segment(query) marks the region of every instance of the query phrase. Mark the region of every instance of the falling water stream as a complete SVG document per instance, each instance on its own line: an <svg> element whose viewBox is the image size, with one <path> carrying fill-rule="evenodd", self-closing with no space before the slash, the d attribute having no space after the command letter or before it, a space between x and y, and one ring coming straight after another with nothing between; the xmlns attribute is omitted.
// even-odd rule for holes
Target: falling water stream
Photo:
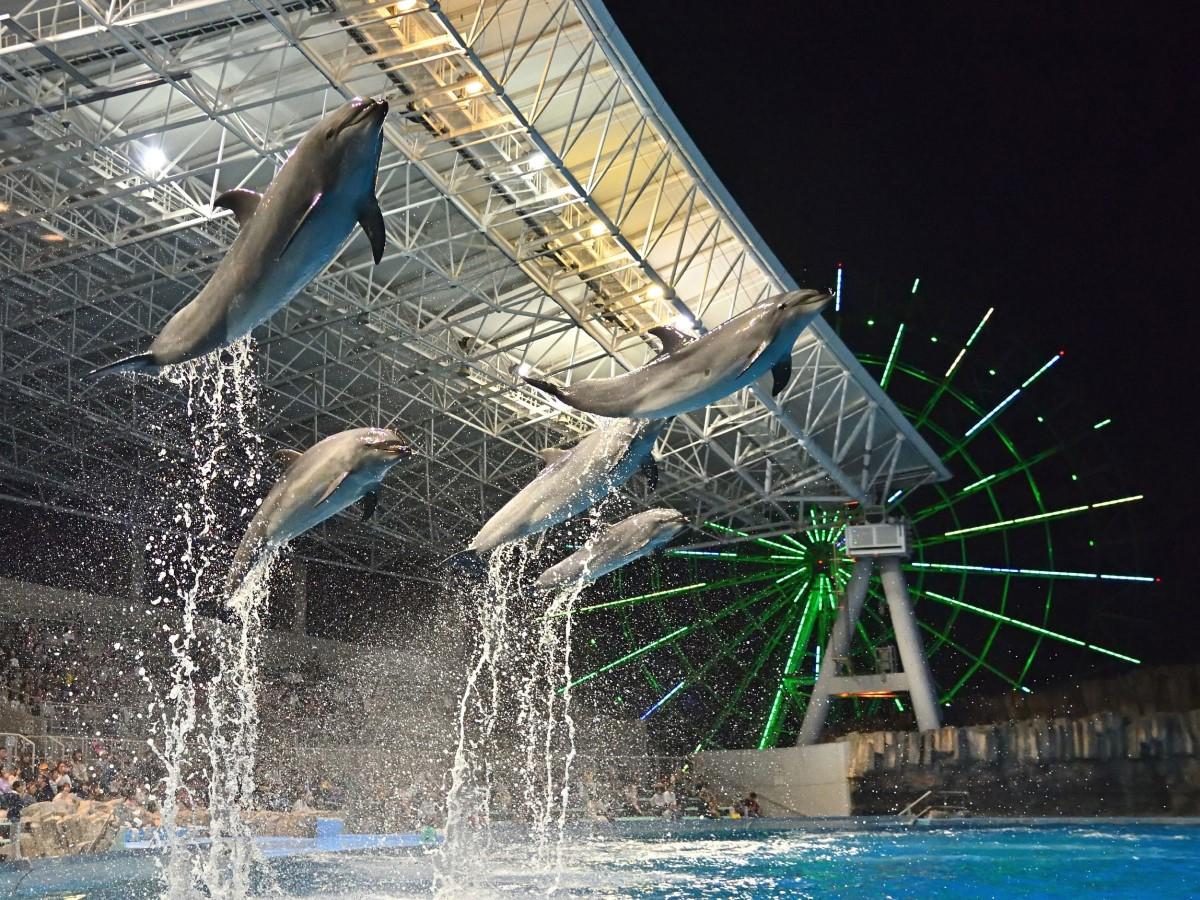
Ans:
<svg viewBox="0 0 1200 900"><path fill-rule="evenodd" d="M474 605L475 647L458 711L458 738L447 796L446 838L437 861L434 884L436 896L476 896L485 891L498 862L491 851L500 851L507 865L518 865L524 875L553 893L561 876L564 826L570 801L571 769L574 757L574 725L570 710L570 642L573 607L582 587L577 584L548 595L531 591L529 565L537 555L531 539L498 548L490 557L486 583L462 587L465 601ZM522 828L520 859L513 858L513 845L497 846L492 826L497 818L507 819Z"/></svg>
<svg viewBox="0 0 1200 900"><path fill-rule="evenodd" d="M167 636L173 661L168 692L157 705L158 726L150 744L166 771L161 797L163 856L161 871L165 897L194 897L200 888L211 896L244 897L250 893L251 872L259 860L242 813L252 801L258 729L259 650L272 558L257 567L231 598L224 595L227 555L223 552L221 502L231 489L243 496L262 497L263 445L252 425L257 406L257 386L247 340L232 347L228 358L208 358L167 371L166 378L186 390L186 417L192 457L169 486L167 501L175 505L173 525L183 533L183 552L171 559L165 546L148 548L163 568L158 581L175 586L176 596L167 600L179 613L179 627ZM188 833L181 825L197 825L196 803L207 800L209 842L189 847ZM252 504L241 509L240 528L244 528L254 510ZM194 796L193 787L198 780L207 786L207 798ZM216 611L219 620L205 619L202 613Z"/></svg>

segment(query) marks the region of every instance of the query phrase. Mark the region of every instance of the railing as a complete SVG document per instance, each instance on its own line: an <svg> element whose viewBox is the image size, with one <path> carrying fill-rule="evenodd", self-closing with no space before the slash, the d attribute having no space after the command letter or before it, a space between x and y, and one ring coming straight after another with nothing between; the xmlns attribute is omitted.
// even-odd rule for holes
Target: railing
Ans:
<svg viewBox="0 0 1200 900"><path fill-rule="evenodd" d="M914 819L925 819L949 815L968 815L970 812L968 791L929 789L896 813L897 817L910 817Z"/></svg>

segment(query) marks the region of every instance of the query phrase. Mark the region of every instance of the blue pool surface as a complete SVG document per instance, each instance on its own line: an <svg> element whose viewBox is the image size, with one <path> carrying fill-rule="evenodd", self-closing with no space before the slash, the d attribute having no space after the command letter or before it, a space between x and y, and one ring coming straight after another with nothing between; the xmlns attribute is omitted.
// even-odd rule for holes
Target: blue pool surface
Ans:
<svg viewBox="0 0 1200 900"><path fill-rule="evenodd" d="M543 896L557 884L555 896L665 898L831 898L1027 897L1032 898L1200 898L1200 820L964 820L911 824L895 820L804 820L731 823L687 822L671 824L656 821L621 823L568 833L561 868L532 863L526 837L498 829L491 843L456 860L440 857L436 849L409 841L403 846L296 853L269 859L259 881L286 897L431 897L435 872L441 872L442 896L473 897ZM154 854L137 850L62 861L36 861L26 869L0 868L0 897L159 897Z"/></svg>

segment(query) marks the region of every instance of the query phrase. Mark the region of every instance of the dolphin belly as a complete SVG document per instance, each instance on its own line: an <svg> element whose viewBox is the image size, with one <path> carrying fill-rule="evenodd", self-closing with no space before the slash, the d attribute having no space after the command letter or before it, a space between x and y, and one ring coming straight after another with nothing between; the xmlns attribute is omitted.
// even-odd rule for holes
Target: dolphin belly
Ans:
<svg viewBox="0 0 1200 900"><path fill-rule="evenodd" d="M279 259L263 261L257 269L262 273L249 282L238 286L230 292L232 298L226 319L224 342L232 343L246 336L285 305L333 260L349 237L356 220L349 203L331 201L327 207L315 213L304 224L301 231Z"/></svg>

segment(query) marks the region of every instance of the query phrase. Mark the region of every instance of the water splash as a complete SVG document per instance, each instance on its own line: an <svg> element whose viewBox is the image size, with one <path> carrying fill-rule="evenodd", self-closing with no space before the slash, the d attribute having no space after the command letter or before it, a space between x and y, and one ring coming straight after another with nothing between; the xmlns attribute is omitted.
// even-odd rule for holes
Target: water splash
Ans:
<svg viewBox="0 0 1200 900"><path fill-rule="evenodd" d="M166 501L175 507L173 524L183 534L181 551L174 557L167 539L151 549L161 566L158 583L175 588L167 604L178 612L178 628L167 636L173 661L169 688L159 706L159 721L150 745L165 769L161 792L163 858L161 874L166 897L191 897L201 885L211 896L247 896L256 852L241 813L251 803L257 739L258 650L272 560L261 564L232 599L222 597L229 536L222 533L231 492L261 495L263 445L253 426L258 401L249 340L234 345L224 358L215 355L167 370L163 376L186 391L185 416L191 455L167 490ZM197 809L207 800L211 841L203 854L195 852L182 825L195 826L202 821ZM254 509L241 508L241 528ZM205 618L206 611L228 619L227 623Z"/></svg>
<svg viewBox="0 0 1200 900"><path fill-rule="evenodd" d="M459 706L458 737L447 797L446 840L439 854L434 882L435 896L476 895L489 883L489 850L493 849L493 819L506 818L526 828L521 868L552 893L558 886L563 864L564 829L569 809L575 730L570 711L570 642L573 607L582 589L579 583L548 596L528 589L531 563L538 555L528 539L498 548L489 559L487 584L464 590L466 602L473 604L477 630L476 645Z"/></svg>

